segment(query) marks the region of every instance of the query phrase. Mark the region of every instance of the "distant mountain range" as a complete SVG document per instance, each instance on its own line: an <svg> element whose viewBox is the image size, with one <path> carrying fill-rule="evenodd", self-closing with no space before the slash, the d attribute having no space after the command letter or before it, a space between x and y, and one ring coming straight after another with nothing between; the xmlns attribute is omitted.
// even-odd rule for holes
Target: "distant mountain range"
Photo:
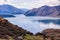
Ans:
<svg viewBox="0 0 60 40"><path fill-rule="evenodd" d="M60 15L60 4L59 6L55 6L51 7L52 6L45 6L47 5L37 8L33 8L32 10L28 10L23 8L19 9L13 6L6 4L2 5L0 5L0 16L5 17L5 16L8 17L9 16L10 17L14 17L14 14L25 14L27 16L50 16L59 17Z"/></svg>
<svg viewBox="0 0 60 40"><path fill-rule="evenodd" d="M52 6L45 6L47 5L43 6L39 8L33 8L32 10L28 10L25 14L27 16L52 16L57 17L55 16L60 16L60 4L59 6L55 6L51 7Z"/></svg>
<svg viewBox="0 0 60 40"><path fill-rule="evenodd" d="M9 5L5 4L7 5L0 5L0 16L7 16L5 15L12 16L13 18L13 14L24 14L25 13L25 9L23 10L24 9L19 9L13 6Z"/></svg>

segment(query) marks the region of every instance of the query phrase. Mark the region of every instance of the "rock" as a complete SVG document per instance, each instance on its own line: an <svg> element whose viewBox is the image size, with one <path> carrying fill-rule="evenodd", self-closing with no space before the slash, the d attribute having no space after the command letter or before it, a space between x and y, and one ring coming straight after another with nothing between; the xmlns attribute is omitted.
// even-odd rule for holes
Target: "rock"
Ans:
<svg viewBox="0 0 60 40"><path fill-rule="evenodd" d="M45 36L46 39L47 37L47 40L49 39L52 40L58 40L59 39L60 40L60 29L47 29L42 32Z"/></svg>

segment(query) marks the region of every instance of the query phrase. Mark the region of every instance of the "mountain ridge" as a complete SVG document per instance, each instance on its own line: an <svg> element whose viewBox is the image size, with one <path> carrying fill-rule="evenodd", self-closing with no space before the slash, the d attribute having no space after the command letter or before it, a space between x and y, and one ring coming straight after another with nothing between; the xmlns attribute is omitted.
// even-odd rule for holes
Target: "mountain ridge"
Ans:
<svg viewBox="0 0 60 40"><path fill-rule="evenodd" d="M0 6L0 16L2 16L2 17L6 15L9 15L7 17L11 15L12 16L14 16L14 14L24 14L26 12L24 10L17 8L11 5L5 4L1 5Z"/></svg>
<svg viewBox="0 0 60 40"><path fill-rule="evenodd" d="M25 15L28 16L54 16L55 17L60 16L60 5L58 6L53 6L53 7L45 5L46 6L44 6L37 8L33 8L33 9L26 12Z"/></svg>

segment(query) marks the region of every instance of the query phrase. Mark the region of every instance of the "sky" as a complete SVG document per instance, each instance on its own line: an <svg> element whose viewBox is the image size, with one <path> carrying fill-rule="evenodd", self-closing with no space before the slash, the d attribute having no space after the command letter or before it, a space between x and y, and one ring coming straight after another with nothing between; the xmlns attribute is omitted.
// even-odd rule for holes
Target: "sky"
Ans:
<svg viewBox="0 0 60 40"><path fill-rule="evenodd" d="M18 8L25 8L29 9L36 8L46 5L53 6L60 5L60 0L0 0L0 5L5 4L9 4L14 6Z"/></svg>

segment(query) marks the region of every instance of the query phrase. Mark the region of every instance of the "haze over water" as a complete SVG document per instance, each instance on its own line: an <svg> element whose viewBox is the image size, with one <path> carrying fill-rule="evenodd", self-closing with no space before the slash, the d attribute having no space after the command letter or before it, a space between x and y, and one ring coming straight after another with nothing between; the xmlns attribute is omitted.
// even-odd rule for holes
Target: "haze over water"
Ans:
<svg viewBox="0 0 60 40"><path fill-rule="evenodd" d="M46 17L34 16L26 16L22 14L20 15L14 15L17 17L5 18L8 20L12 23L19 26L19 27L23 27L21 28L26 29L31 32L34 33L40 32L44 30L45 29L52 28L56 29L60 29L60 18L50 17ZM47 20L48 20L48 21L47 22ZM56 21L53 21L54 20ZM58 22L58 20L59 20L59 21Z"/></svg>

